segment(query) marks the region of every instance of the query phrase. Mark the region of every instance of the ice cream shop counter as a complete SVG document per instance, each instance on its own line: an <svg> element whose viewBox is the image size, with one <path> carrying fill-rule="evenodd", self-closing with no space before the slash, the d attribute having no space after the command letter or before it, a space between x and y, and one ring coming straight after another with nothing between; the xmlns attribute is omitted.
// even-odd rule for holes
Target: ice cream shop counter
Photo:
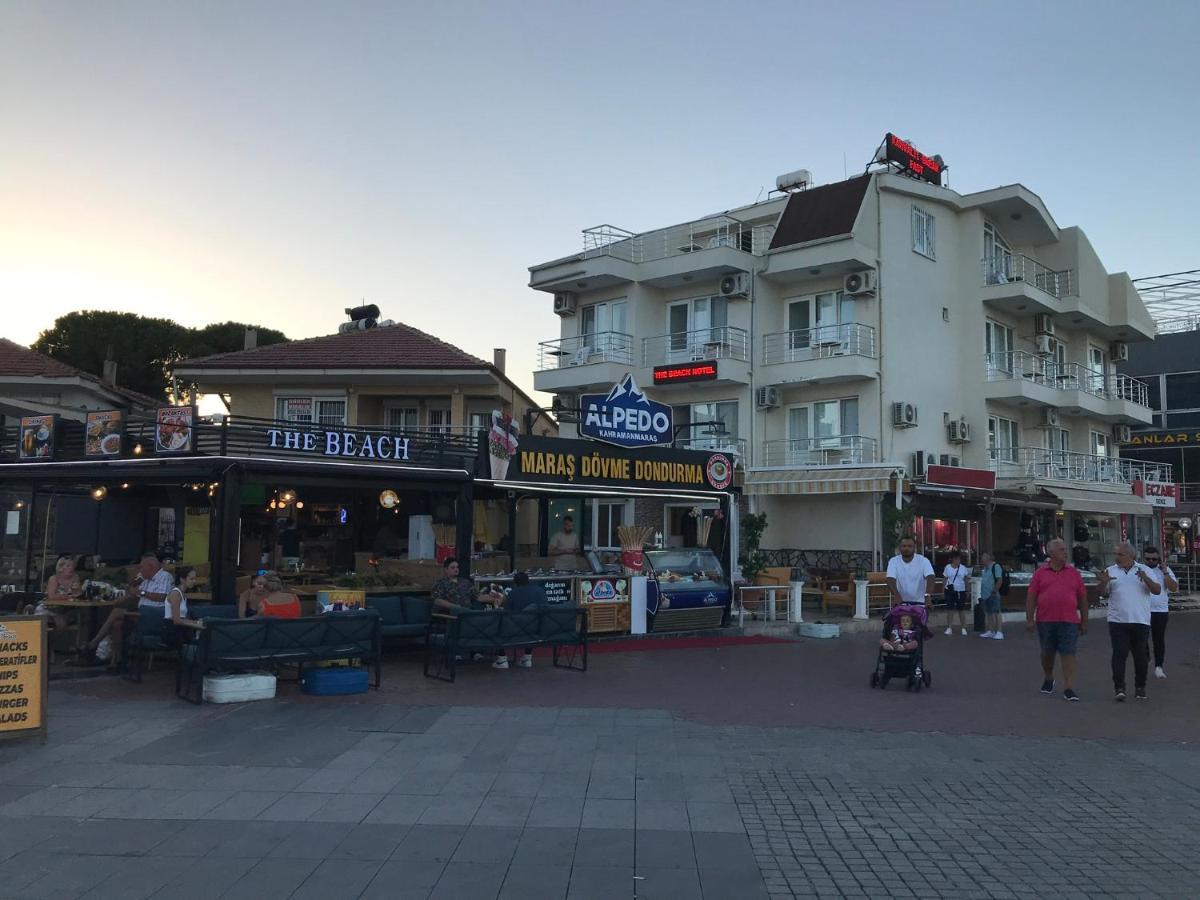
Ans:
<svg viewBox="0 0 1200 900"><path fill-rule="evenodd" d="M645 551L646 573L649 577L647 604L651 631L665 631L712 627L719 627L730 604L731 587L716 554L708 548L676 548Z"/></svg>
<svg viewBox="0 0 1200 900"><path fill-rule="evenodd" d="M570 574L557 573L543 574L529 573L530 583L541 586L550 604L577 604L587 608L589 617L589 633L629 632L630 628L630 579L622 575ZM493 586L507 593L512 586L512 574L495 575L477 575L474 580L481 591Z"/></svg>

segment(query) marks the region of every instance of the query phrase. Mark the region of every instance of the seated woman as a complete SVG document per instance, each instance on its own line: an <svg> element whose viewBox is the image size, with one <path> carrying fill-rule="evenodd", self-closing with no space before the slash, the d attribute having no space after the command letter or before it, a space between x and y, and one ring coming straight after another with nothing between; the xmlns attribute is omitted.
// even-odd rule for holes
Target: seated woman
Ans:
<svg viewBox="0 0 1200 900"><path fill-rule="evenodd" d="M257 612L258 616L270 616L284 618L298 618L302 615L300 601L296 595L286 591L284 584L278 574L272 572L264 576L265 587L268 594L259 601Z"/></svg>
<svg viewBox="0 0 1200 900"><path fill-rule="evenodd" d="M188 610L186 593L195 587L197 575L194 567L187 566L176 569L175 578L175 585L166 596L164 603L164 618L178 624L188 618Z"/></svg>
<svg viewBox="0 0 1200 900"><path fill-rule="evenodd" d="M266 586L266 578L270 573L264 569L256 573L249 588L241 593L238 600L238 618L245 618L257 615L260 604L270 593Z"/></svg>
<svg viewBox="0 0 1200 900"><path fill-rule="evenodd" d="M51 617L56 628L63 629L67 626L66 618L45 605L45 600L54 599L75 599L82 595L82 588L76 569L75 557L63 554L56 562L54 574L50 576L45 587L45 599L34 606L26 607L25 613Z"/></svg>

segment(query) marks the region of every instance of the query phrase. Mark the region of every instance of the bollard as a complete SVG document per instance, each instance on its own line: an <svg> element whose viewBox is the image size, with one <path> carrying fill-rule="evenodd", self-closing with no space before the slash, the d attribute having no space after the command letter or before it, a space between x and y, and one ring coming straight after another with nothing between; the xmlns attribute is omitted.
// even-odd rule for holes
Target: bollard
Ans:
<svg viewBox="0 0 1200 900"><path fill-rule="evenodd" d="M790 594L789 621L793 623L803 623L802 612L802 606L803 588L806 581L802 580L793 581L789 582Z"/></svg>
<svg viewBox="0 0 1200 900"><path fill-rule="evenodd" d="M854 581L855 589L855 611L854 618L858 620L864 620L868 619L867 595L869 582L864 579Z"/></svg>

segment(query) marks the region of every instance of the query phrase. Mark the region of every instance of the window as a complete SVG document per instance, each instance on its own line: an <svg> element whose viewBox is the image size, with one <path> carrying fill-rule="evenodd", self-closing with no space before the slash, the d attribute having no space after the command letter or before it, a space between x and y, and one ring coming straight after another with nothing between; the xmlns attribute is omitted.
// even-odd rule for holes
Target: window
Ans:
<svg viewBox="0 0 1200 900"><path fill-rule="evenodd" d="M432 408L428 410L429 430L442 433L449 433L451 429L451 411L447 408Z"/></svg>
<svg viewBox="0 0 1200 900"><path fill-rule="evenodd" d="M631 362L631 349L630 342L625 336L627 324L627 302L623 299L592 304L581 309L580 330L580 349L584 352L594 352L602 354L606 360Z"/></svg>
<svg viewBox="0 0 1200 900"><path fill-rule="evenodd" d="M490 412L473 412L469 414L469 427L472 435L480 431L491 429L491 416Z"/></svg>
<svg viewBox="0 0 1200 900"><path fill-rule="evenodd" d="M988 423L988 447L991 457L995 460L1003 462L1017 462L1017 450L1019 443L1018 425L1015 421L996 416L990 416Z"/></svg>
<svg viewBox="0 0 1200 900"><path fill-rule="evenodd" d="M1110 455L1111 441L1109 434L1093 431L1091 433L1092 455L1099 457L1107 457Z"/></svg>
<svg viewBox="0 0 1200 900"><path fill-rule="evenodd" d="M288 396L290 397L275 397L275 419L281 421L343 426L346 424L346 399L335 399Z"/></svg>
<svg viewBox="0 0 1200 900"><path fill-rule="evenodd" d="M985 351L987 364L989 372L1006 373L1011 375L1014 370L1014 362L1012 354L1014 347L1014 336L1013 329L992 320L986 320L985 325Z"/></svg>
<svg viewBox="0 0 1200 900"><path fill-rule="evenodd" d="M1069 429L1059 428L1049 428L1045 430L1045 445L1048 450L1066 452L1070 452L1071 448L1070 433Z"/></svg>
<svg viewBox="0 0 1200 900"><path fill-rule="evenodd" d="M789 408L789 440L803 442L813 438L818 440L813 442L821 446L838 444L841 437L859 435L858 398L849 398L839 400L821 401L806 405Z"/></svg>
<svg viewBox="0 0 1200 900"><path fill-rule="evenodd" d="M627 501L608 501L584 499L583 528L584 532L583 547L588 550L616 550L620 548L619 527L632 521L631 509Z"/></svg>
<svg viewBox="0 0 1200 900"><path fill-rule="evenodd" d="M1164 408L1168 411L1200 409L1200 372L1169 374L1165 375L1166 399ZM1157 378L1152 376L1151 396L1156 396Z"/></svg>
<svg viewBox="0 0 1200 900"><path fill-rule="evenodd" d="M983 258L986 284L1002 284L1011 281L1013 276L1012 267L1012 251L1007 243L991 223L985 223L984 230L984 245Z"/></svg>
<svg viewBox="0 0 1200 900"><path fill-rule="evenodd" d="M678 444L698 449L718 450L735 448L738 435L738 401L719 401L715 402L683 405L674 407L675 427L686 426L679 430ZM703 427L702 423L709 423L719 431L724 430L728 434L714 435L708 434L710 428ZM685 427L693 425L697 427Z"/></svg>
<svg viewBox="0 0 1200 900"><path fill-rule="evenodd" d="M855 299L839 291L817 294L813 296L789 301L788 308L789 347L792 351L806 350L816 345L846 343L852 330L841 326L853 325L855 321ZM801 354L793 358L805 357L809 354Z"/></svg>
<svg viewBox="0 0 1200 900"><path fill-rule="evenodd" d="M936 259L935 250L936 221L932 214L914 205L912 209L912 245L913 251L932 260Z"/></svg>
<svg viewBox="0 0 1200 900"><path fill-rule="evenodd" d="M668 304L667 318L669 357L671 361L705 358L707 349L705 345L715 343L719 344L728 342L727 325L727 299L720 297L700 297Z"/></svg>
<svg viewBox="0 0 1200 900"><path fill-rule="evenodd" d="M387 406L385 410L385 424L389 429L406 430L411 430L419 428L419 412L417 407Z"/></svg>

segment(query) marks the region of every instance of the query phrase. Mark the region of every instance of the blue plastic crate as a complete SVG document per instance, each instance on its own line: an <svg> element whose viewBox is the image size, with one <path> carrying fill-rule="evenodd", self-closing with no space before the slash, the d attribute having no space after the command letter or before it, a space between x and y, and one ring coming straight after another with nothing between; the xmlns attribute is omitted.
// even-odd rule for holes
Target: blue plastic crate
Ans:
<svg viewBox="0 0 1200 900"><path fill-rule="evenodd" d="M369 685L369 675L366 669L343 667L341 668L317 668L305 669L300 681L302 693L317 696L334 696L367 693Z"/></svg>

